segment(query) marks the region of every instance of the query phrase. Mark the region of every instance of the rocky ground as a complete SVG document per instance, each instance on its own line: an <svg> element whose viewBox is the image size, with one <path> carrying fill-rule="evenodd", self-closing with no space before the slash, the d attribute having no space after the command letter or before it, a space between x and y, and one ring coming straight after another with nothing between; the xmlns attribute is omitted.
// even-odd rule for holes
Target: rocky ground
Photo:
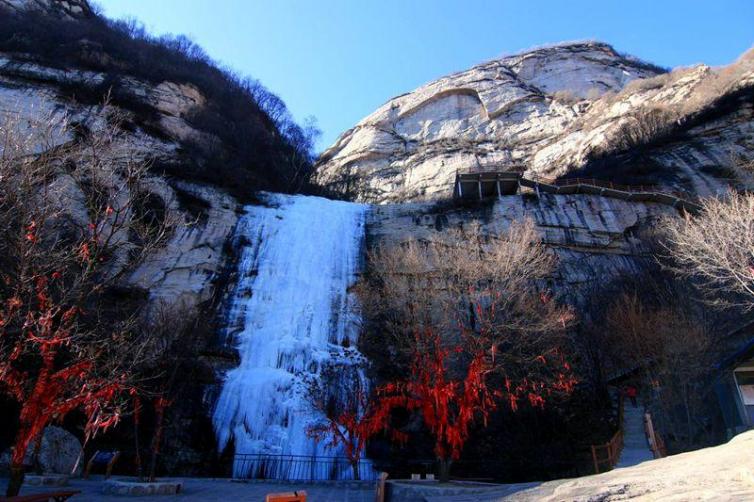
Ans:
<svg viewBox="0 0 754 502"><path fill-rule="evenodd" d="M70 499L74 502L111 502L127 500L146 501L180 502L187 501L195 502L262 501L268 493L289 492L295 490L303 490L307 492L307 500L313 502L371 502L375 499L373 487L361 488L327 485L289 485L277 483L239 483L224 479L183 478L184 486L182 493L172 496L160 495L135 497L101 494L103 480L97 478L90 480L82 480L78 479L70 481L69 486L56 488L26 487L22 489L20 495L72 490L82 492ZM0 489L4 493L8 479L0 479Z"/></svg>

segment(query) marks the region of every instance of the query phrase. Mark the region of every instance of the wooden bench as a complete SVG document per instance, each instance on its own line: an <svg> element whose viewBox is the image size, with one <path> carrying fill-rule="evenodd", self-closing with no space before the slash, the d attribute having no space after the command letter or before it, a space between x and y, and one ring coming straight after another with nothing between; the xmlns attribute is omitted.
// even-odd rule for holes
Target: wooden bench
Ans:
<svg viewBox="0 0 754 502"><path fill-rule="evenodd" d="M266 495L265 502L306 502L307 498L306 491L293 491L295 492L272 493Z"/></svg>
<svg viewBox="0 0 754 502"><path fill-rule="evenodd" d="M63 502L71 497L82 492L76 490L74 491L64 491L43 493L9 497L0 497L0 501L5 502Z"/></svg>

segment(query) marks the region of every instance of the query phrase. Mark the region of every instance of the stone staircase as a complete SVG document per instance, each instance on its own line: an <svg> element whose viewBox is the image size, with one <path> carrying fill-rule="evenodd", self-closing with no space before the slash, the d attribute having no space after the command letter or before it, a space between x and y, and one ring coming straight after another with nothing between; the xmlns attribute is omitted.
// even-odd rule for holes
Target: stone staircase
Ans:
<svg viewBox="0 0 754 502"><path fill-rule="evenodd" d="M644 423L644 411L643 407L634 407L627 399L624 405L623 426L624 435L623 438L624 445L617 464L615 468L629 467L643 462L649 460L653 460L654 456L649 446L646 435Z"/></svg>

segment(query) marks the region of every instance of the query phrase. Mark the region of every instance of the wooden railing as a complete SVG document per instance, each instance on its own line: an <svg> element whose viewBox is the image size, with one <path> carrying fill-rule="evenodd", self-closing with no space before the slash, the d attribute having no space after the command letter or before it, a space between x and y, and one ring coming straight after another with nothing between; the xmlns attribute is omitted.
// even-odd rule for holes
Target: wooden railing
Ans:
<svg viewBox="0 0 754 502"><path fill-rule="evenodd" d="M667 450L661 436L656 431L653 424L652 417L650 412L645 412L644 418L645 432L651 449L655 459L667 456Z"/></svg>
<svg viewBox="0 0 754 502"><path fill-rule="evenodd" d="M679 205L685 209L695 212L700 210L701 206L697 197L690 192L666 190L655 185L623 185L604 180L589 178L547 178L535 174L529 177L521 178L521 185L543 185L552 187L556 189L569 189L567 188L590 190L599 189L612 192L599 192L605 195L613 194L615 196L624 195L631 198L631 194L659 202L669 203L666 198L673 200L673 205Z"/></svg>
<svg viewBox="0 0 754 502"><path fill-rule="evenodd" d="M506 182L518 180L518 186L524 186L534 189L539 196L540 191L557 194L583 193L630 200L652 201L665 204L694 213L699 212L702 208L700 201L694 194L688 192L668 190L656 185L623 185L600 179L590 178L549 178L540 176L536 174L524 175L522 171L481 171L468 169L456 172L456 180L454 186L454 197L462 198L460 184L464 176L477 176L465 181L470 182L476 181L478 185L477 191L479 199L483 198L482 182L497 182L496 194L498 198L502 195L501 190L501 180ZM505 194L514 193L517 187L512 191Z"/></svg>
<svg viewBox="0 0 754 502"><path fill-rule="evenodd" d="M624 401L622 393L619 398L618 409L618 430L607 443L595 445L591 445L592 456L595 474L611 470L618 462L624 444L623 419L623 413Z"/></svg>

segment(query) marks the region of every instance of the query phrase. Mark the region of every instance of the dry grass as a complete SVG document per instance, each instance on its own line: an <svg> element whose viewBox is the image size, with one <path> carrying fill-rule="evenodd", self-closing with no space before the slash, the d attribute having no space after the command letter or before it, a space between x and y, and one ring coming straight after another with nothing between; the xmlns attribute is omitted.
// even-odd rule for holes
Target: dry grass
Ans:
<svg viewBox="0 0 754 502"><path fill-rule="evenodd" d="M670 81L672 73L666 73L648 78L641 78L630 81L621 91L620 95L632 95L634 94L662 88Z"/></svg>
<svg viewBox="0 0 754 502"><path fill-rule="evenodd" d="M571 90L566 89L564 90L559 90L552 94L553 100L557 102L567 106L571 106L583 100Z"/></svg>
<svg viewBox="0 0 754 502"><path fill-rule="evenodd" d="M740 89L743 78L754 70L754 48L745 53L735 62L725 67L702 70L698 67L690 68L678 68L669 73L659 75L651 78L634 80L628 84L618 93L613 95L607 94L594 102L589 112L581 119L581 127L585 129L596 129L611 119L617 122L617 128L612 131L613 138L598 154L604 156L643 146L658 140L687 123L692 123L694 117L714 109L722 99ZM670 104L652 98L663 92L671 92L673 96L681 95L672 90L681 80L689 77L691 73L701 71L700 79L686 88L685 98ZM641 101L633 106L620 117L610 113L614 105L635 102L637 95L642 95Z"/></svg>

